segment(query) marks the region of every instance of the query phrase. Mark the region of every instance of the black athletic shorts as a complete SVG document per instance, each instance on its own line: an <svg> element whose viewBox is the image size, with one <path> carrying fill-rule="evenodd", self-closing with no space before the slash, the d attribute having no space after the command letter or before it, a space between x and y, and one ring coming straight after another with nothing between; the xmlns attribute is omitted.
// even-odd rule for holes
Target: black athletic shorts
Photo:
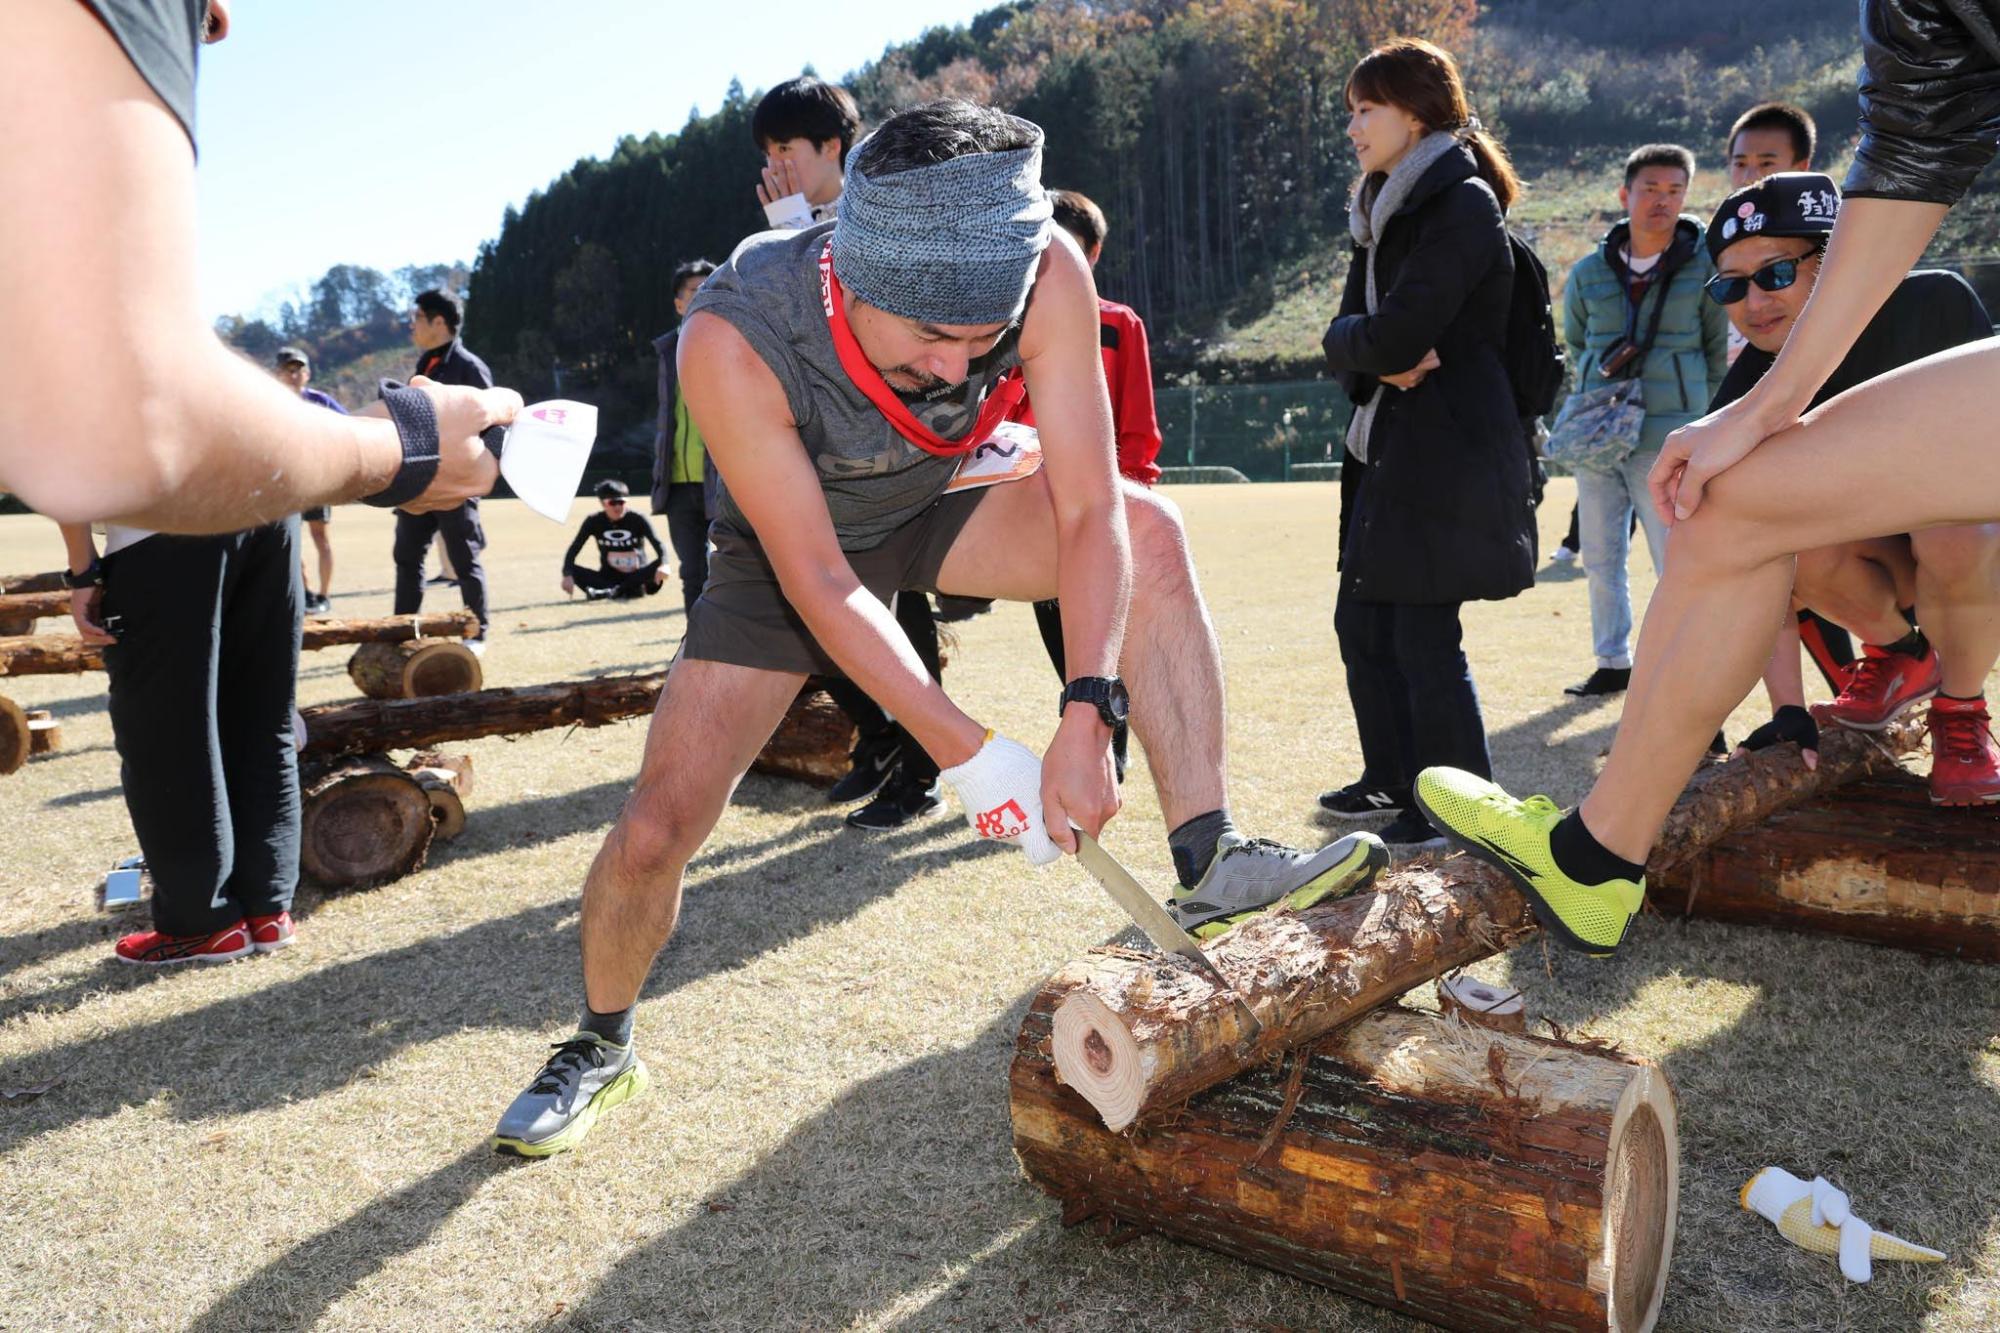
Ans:
<svg viewBox="0 0 2000 1333"><path fill-rule="evenodd" d="M801 674L843 675L784 597L772 567L755 538L720 520L711 525L712 550L705 587L690 611L681 653L688 658ZM847 559L866 589L886 605L899 590L932 591L947 553L988 489L983 487L945 495L870 551L848 552Z"/></svg>

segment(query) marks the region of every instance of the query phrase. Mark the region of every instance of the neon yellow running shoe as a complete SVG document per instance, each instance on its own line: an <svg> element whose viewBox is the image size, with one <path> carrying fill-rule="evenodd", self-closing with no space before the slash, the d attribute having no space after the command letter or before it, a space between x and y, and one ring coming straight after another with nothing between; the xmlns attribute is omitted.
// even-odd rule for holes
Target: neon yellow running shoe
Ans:
<svg viewBox="0 0 2000 1333"><path fill-rule="evenodd" d="M1434 767L1420 773L1414 786L1414 798L1428 820L1456 848L1501 870L1522 890L1542 924L1564 945L1599 957L1615 952L1644 899L1644 880L1615 879L1595 884L1579 882L1560 871L1551 850L1551 833L1564 814L1546 795L1517 800L1489 780L1454 768Z"/></svg>

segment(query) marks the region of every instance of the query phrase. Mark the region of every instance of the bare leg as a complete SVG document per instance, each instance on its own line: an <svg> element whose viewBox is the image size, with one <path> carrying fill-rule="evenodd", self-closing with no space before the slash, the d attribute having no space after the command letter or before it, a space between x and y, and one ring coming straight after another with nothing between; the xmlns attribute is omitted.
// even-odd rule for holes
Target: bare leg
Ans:
<svg viewBox="0 0 2000 1333"><path fill-rule="evenodd" d="M1902 564L1910 564L1906 546L1896 538L1833 545L1798 554L1795 597L1814 611L1859 635L1864 641L1878 646L1895 642L1910 631L1900 609L1909 603L1898 599L1898 581L1888 561L1900 555Z"/></svg>
<svg viewBox="0 0 2000 1333"><path fill-rule="evenodd" d="M2000 565L2000 523L1931 528L1913 534L1919 623L1939 654L1945 695L1970 698L1983 692L1986 677L2000 657L2000 589L1996 589L1996 567Z"/></svg>
<svg viewBox="0 0 2000 1333"><path fill-rule="evenodd" d="M1202 600L1178 509L1168 499L1129 482L1122 482L1132 554L1133 583L1120 666L1131 697L1131 727L1145 749L1168 828L1225 805L1224 706L1221 661L1213 626ZM939 576L939 592L1037 602L1056 595L1055 522L1045 478L1040 475L993 488L952 547Z"/></svg>
<svg viewBox="0 0 2000 1333"><path fill-rule="evenodd" d="M594 859L584 888L581 933L586 998L590 1008L604 1014L628 1008L635 1002L654 958L671 935L678 916L683 869L710 832L744 771L758 754L804 682L800 675L676 658L650 724L639 777L622 813Z"/></svg>
<svg viewBox="0 0 2000 1333"><path fill-rule="evenodd" d="M318 553L318 593L323 598L329 595L334 565L333 551L328 524L324 521L315 520L308 523L309 533Z"/></svg>
<svg viewBox="0 0 2000 1333"><path fill-rule="evenodd" d="M1671 559L1648 609L1631 689L1607 767L1581 808L1586 825L1604 847L1629 860L1642 862L1713 732L1755 682L1791 588L1795 552L1868 536L1950 524L1980 523L2000 514L2000 456L1985 425L2000 418L2000 343L1987 341L1915 363L1834 400L1766 443L1711 484L1697 513L1676 526Z"/></svg>

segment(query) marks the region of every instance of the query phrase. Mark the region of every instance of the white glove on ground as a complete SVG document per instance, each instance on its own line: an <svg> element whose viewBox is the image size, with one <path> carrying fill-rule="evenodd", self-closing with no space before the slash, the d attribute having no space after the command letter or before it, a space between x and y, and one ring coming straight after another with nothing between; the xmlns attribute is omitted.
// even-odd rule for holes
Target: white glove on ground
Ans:
<svg viewBox="0 0 2000 1333"><path fill-rule="evenodd" d="M1024 746L990 731L980 749L964 763L941 771L941 776L959 800L977 837L1008 842L1020 847L1034 866L1043 866L1061 858L1062 852L1047 835L1040 792L1041 766L1037 757Z"/></svg>

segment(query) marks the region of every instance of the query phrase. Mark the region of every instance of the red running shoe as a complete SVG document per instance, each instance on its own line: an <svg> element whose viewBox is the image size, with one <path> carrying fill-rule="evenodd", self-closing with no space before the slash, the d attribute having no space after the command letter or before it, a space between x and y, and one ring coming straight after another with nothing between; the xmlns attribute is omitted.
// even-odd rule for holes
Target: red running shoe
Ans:
<svg viewBox="0 0 2000 1333"><path fill-rule="evenodd" d="M245 919L252 946L257 953L271 953L290 946L294 940L294 922L287 910L274 915L250 915Z"/></svg>
<svg viewBox="0 0 2000 1333"><path fill-rule="evenodd" d="M239 922L208 935L169 935L153 930L126 935L115 942L114 955L120 962L137 965L160 966L192 962L217 963L238 959L251 954L253 947L245 922Z"/></svg>
<svg viewBox="0 0 2000 1333"><path fill-rule="evenodd" d="M1870 732L1884 729L1918 703L1937 694L1941 687L1941 666L1935 649L1928 650L1922 658L1883 651L1871 645L1866 647L1865 655L1854 663L1848 683L1834 700L1811 710L1821 726L1831 724Z"/></svg>
<svg viewBox="0 0 2000 1333"><path fill-rule="evenodd" d="M1962 700L1940 696L1932 701L1927 722L1933 750L1929 797L1934 804L1949 806L1978 806L2000 801L2000 749L1990 733L1990 720L1984 697Z"/></svg>

